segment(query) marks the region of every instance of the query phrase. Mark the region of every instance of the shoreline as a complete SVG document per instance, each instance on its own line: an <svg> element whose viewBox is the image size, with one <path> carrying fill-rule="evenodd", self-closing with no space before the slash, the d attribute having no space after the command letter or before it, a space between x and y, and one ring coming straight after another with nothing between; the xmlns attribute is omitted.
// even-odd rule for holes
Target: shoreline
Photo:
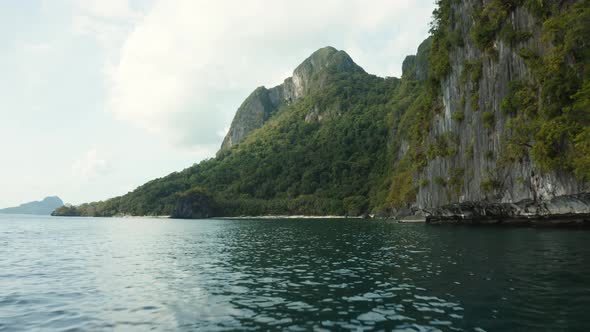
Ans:
<svg viewBox="0 0 590 332"><path fill-rule="evenodd" d="M263 216L249 216L227 217L212 217L211 219L235 220L259 219L366 219L361 216L336 216L332 215L324 216L297 215L265 215Z"/></svg>
<svg viewBox="0 0 590 332"><path fill-rule="evenodd" d="M488 226L521 227L555 227L578 228L585 228L590 227L590 214L586 213L580 213L578 214L564 214L542 215L524 216L526 215L508 216L479 216L475 218L460 216L439 216L427 217L426 223L431 225Z"/></svg>
<svg viewBox="0 0 590 332"><path fill-rule="evenodd" d="M129 219L176 220L288 220L343 220L347 219L356 220L377 220L388 223L403 224L419 224L435 226L474 227L491 227L512 228L516 227L545 228L586 229L590 228L590 213L571 213L569 214L525 215L490 215L486 216L460 215L442 215L391 217L375 217L367 218L360 216L342 216L332 215L322 216L300 215L275 215L253 216L225 217L213 217L198 219L171 218L170 216L131 216L127 215L123 216L100 217L80 216L50 216L54 217L83 218L101 218L108 219L112 218Z"/></svg>

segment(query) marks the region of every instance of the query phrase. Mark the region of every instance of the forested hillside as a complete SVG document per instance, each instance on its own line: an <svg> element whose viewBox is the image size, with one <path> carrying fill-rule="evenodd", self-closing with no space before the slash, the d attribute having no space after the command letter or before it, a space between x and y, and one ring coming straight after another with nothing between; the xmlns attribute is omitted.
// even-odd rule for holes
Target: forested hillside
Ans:
<svg viewBox="0 0 590 332"><path fill-rule="evenodd" d="M282 101L282 105L261 127L250 132L241 142L221 151L216 157L169 176L149 182L127 195L102 202L61 209L56 213L109 216L119 214L146 215L173 215L186 191L190 191L196 200L204 196L209 197L211 215L310 214L356 215L369 211L371 207L384 204L389 192L386 177L391 171L392 162L388 139L395 106L392 101L400 87L400 80L395 78L381 78L368 74L354 64L347 54L329 47L318 51L302 64L317 59L319 55L330 58L325 65L313 69L302 83L306 85L306 92ZM258 89L244 104L248 104L260 93ZM244 124L234 121L234 126ZM258 110L242 107L253 112Z"/></svg>
<svg viewBox="0 0 590 332"><path fill-rule="evenodd" d="M256 89L240 108L218 155L182 171L150 182L123 196L100 202L58 209L59 215L168 215L193 218L215 216L260 215L264 214L357 215L368 213L417 212L451 203L468 201L511 202L527 199L536 201L589 191L590 169L590 88L588 67L590 56L590 1L506 0L438 0L430 37L421 44L416 55L407 57L403 64L403 78L381 78L368 74L354 63L346 53L329 47L318 50L295 69L293 76L277 87Z"/></svg>

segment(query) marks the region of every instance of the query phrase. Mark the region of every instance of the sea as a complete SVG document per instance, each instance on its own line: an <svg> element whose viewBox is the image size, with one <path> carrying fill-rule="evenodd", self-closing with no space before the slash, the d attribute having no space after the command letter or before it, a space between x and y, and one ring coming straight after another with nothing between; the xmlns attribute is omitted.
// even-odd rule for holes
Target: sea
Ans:
<svg viewBox="0 0 590 332"><path fill-rule="evenodd" d="M340 219L182 220L151 218L74 218L34 216L0 215L0 331L361 331L590 331L590 231L577 229L445 226L421 224L402 224L381 220Z"/></svg>

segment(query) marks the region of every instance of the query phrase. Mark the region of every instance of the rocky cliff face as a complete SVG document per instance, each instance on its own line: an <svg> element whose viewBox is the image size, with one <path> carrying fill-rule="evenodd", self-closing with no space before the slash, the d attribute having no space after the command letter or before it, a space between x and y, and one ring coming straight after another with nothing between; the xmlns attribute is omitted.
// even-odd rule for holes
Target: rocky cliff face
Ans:
<svg viewBox="0 0 590 332"><path fill-rule="evenodd" d="M497 224L551 226L590 226L590 194L582 193L573 195L559 196L543 201L535 201L528 199L513 203L462 202L448 205L427 211L426 221L433 224L442 223L471 224Z"/></svg>
<svg viewBox="0 0 590 332"><path fill-rule="evenodd" d="M523 48L542 54L547 52L548 45L541 40L541 23L523 7L518 7L511 11L504 26L508 25L514 31L525 31L530 35L528 39L517 42L508 42L497 37L493 41L492 49L487 51L475 44L470 34L475 24L475 13L487 1L475 0L451 2L450 28L458 45L450 49L450 72L439 85L442 91L443 111L435 114L428 137L428 142L433 145L441 144L453 152L443 156L437 156L429 161L419 176L422 183L418 191L415 207L420 209L438 207L451 203L472 201L503 202L515 202L527 199L535 201L552 199L557 196L579 193L590 190L587 184L576 179L571 172L557 171L542 171L527 155L518 162L503 162L502 157L506 150L505 138L513 134L506 121L511 117L501 110L502 101L508 94L511 81L532 81L531 69L519 53ZM408 68L416 62L415 57L407 60ZM415 64L421 73L425 71L424 65Z"/></svg>
<svg viewBox="0 0 590 332"><path fill-rule="evenodd" d="M315 52L295 69L292 77L287 78L282 84L272 88L259 87L247 98L239 108L233 120L229 131L223 141L220 151L228 149L244 140L246 136L254 130L260 128L279 108L307 95L313 90L322 88L327 77L326 68L331 67L338 71L359 72L365 71L355 63L345 51L339 51L332 47L324 47Z"/></svg>
<svg viewBox="0 0 590 332"><path fill-rule="evenodd" d="M410 55L405 58L402 64L402 74L404 79L409 80L414 80L423 82L428 79L429 69L429 53L431 48L432 42L432 38L431 36L419 45L416 55Z"/></svg>
<svg viewBox="0 0 590 332"><path fill-rule="evenodd" d="M229 131L224 138L221 149L228 149L242 141L248 133L262 126L281 105L285 100L278 95L279 86L269 90L264 87L259 87L245 100L239 108L233 120Z"/></svg>

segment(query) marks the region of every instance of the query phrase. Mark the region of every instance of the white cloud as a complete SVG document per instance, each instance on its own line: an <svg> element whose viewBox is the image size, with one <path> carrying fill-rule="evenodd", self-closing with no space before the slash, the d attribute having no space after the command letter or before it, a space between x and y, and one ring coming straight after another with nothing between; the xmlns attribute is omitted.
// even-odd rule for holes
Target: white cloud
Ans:
<svg viewBox="0 0 590 332"><path fill-rule="evenodd" d="M128 0L73 0L74 6L85 15L91 16L107 20L126 20L130 17L136 14L131 10L130 5Z"/></svg>
<svg viewBox="0 0 590 332"><path fill-rule="evenodd" d="M430 0L377 0L373 1L353 0L302 0L296 1L254 0L243 2L228 0L209 1L201 0L157 0L143 17L130 14L128 5L100 7L88 6L89 11L108 17L127 18L135 25L126 36L114 63L109 69L109 94L108 109L121 119L161 135L165 139L192 145L217 143L221 140L218 133L228 125L236 109L249 92L259 85L271 86L280 83L307 56L316 49L327 45L346 50L364 69L379 75L399 75L404 56L413 53L426 34L433 5Z"/></svg>
<svg viewBox="0 0 590 332"><path fill-rule="evenodd" d="M49 43L43 42L39 42L41 43L27 43L23 45L23 48L26 52L36 54L44 54L50 51L52 47Z"/></svg>
<svg viewBox="0 0 590 332"><path fill-rule="evenodd" d="M118 48L123 41L127 33L127 29L141 16L139 12L132 10L128 0L71 0L73 7L73 29L75 33L92 35L101 43L103 47L112 48Z"/></svg>
<svg viewBox="0 0 590 332"><path fill-rule="evenodd" d="M101 49L103 53L103 66L102 71L105 76L105 82L108 87L113 65L117 62L120 50L130 32L144 13L140 10L131 7L130 0L70 0L73 8L72 27L74 34L82 36L89 36L93 38Z"/></svg>
<svg viewBox="0 0 590 332"><path fill-rule="evenodd" d="M109 165L104 157L99 154L97 150L91 149L82 156L76 160L74 162L72 166L72 175L75 177L85 181L91 180L100 176L106 175L110 170Z"/></svg>

